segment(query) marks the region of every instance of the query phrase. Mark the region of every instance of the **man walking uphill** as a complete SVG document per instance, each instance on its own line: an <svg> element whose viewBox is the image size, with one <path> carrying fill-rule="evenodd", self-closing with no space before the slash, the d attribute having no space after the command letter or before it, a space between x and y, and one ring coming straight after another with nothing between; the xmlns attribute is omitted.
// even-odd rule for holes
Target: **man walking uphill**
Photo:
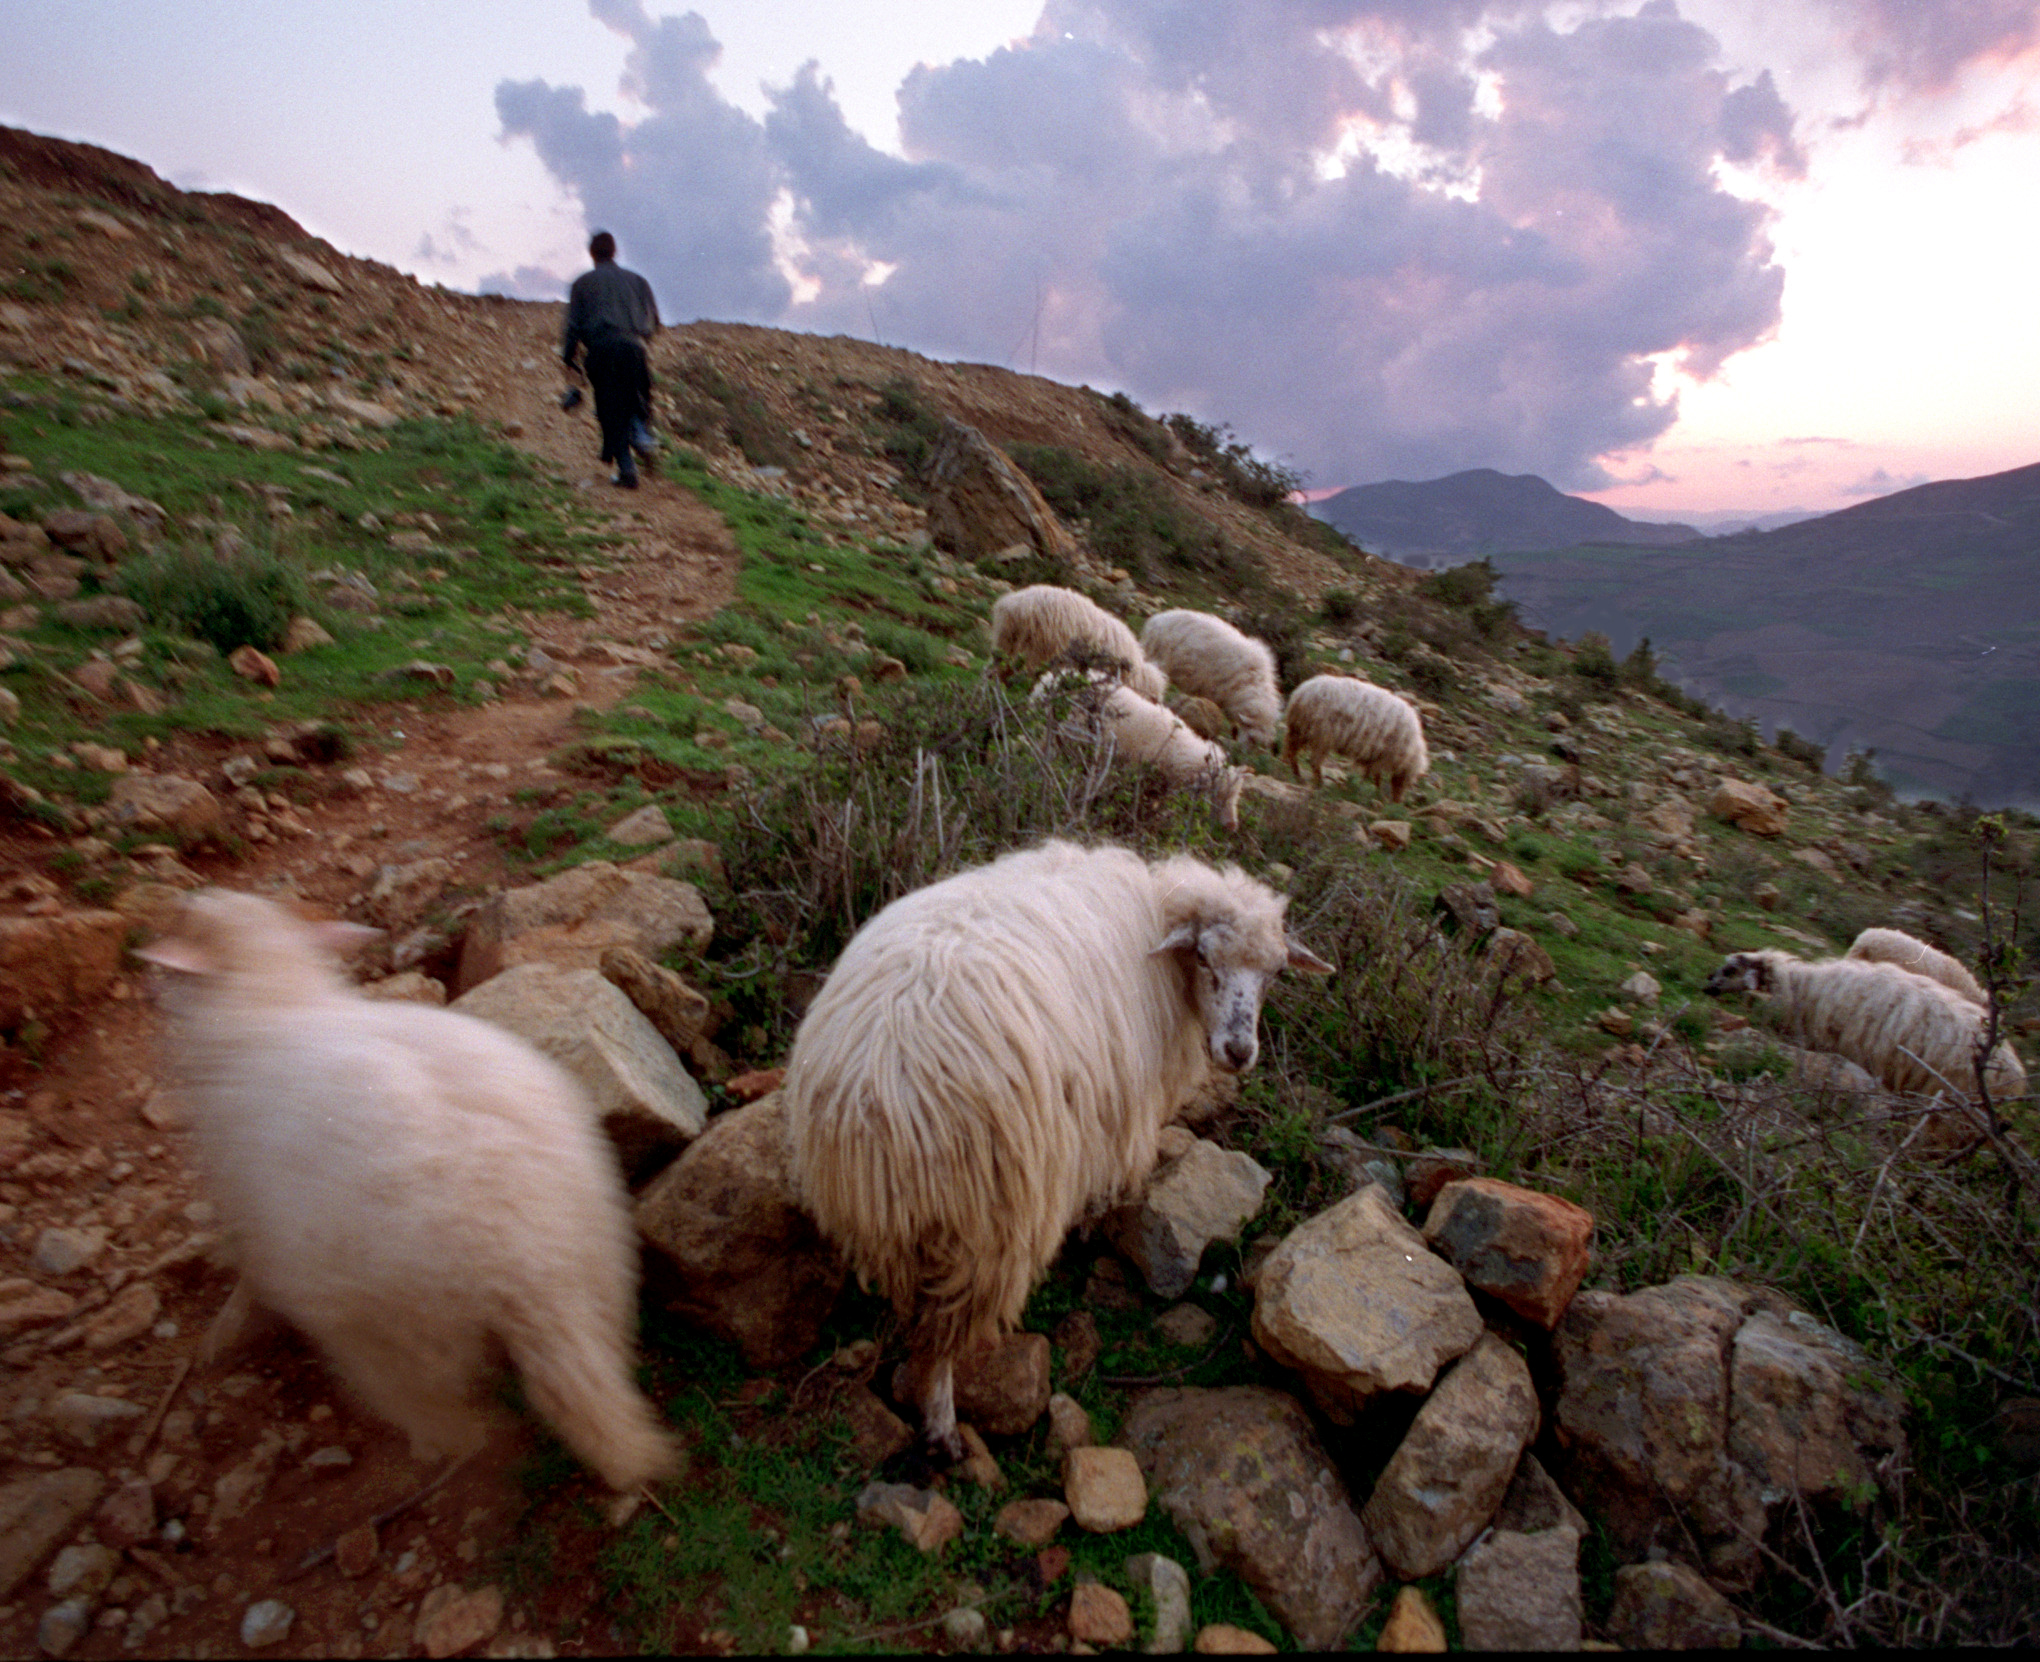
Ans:
<svg viewBox="0 0 2040 1662"><path fill-rule="evenodd" d="M633 447L649 450L650 377L646 345L660 326L656 304L648 281L615 263L616 242L608 231L596 231L588 247L595 268L576 279L571 288L562 343L562 359L570 371L577 367L577 356L585 346L585 371L593 393L602 442L601 460L617 467L612 484L633 489L639 484Z"/></svg>

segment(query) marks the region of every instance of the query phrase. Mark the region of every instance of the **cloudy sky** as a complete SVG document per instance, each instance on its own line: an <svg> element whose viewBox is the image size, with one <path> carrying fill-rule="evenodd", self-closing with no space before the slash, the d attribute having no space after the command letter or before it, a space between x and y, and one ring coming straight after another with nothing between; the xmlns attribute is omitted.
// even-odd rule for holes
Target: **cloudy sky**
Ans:
<svg viewBox="0 0 2040 1662"><path fill-rule="evenodd" d="M2040 458L2040 0L723 0L666 10L652 0L216 0L198 12L149 0L6 0L0 11L0 121L109 145L189 187L236 190L277 203L338 246L452 285L556 296L598 223L653 282L668 321L724 317L866 338L1127 391L1147 406L1222 421L1327 487L1486 466L1540 475L1627 511L1827 509L1928 479L1992 472Z"/></svg>

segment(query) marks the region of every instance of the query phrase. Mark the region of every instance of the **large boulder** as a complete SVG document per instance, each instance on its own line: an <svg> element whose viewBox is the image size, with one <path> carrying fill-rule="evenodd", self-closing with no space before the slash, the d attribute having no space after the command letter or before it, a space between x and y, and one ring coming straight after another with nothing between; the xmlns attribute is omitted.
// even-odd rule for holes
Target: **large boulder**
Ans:
<svg viewBox="0 0 2040 1662"><path fill-rule="evenodd" d="M1554 1338L1560 1392L1553 1412L1566 1490L1604 1520L1619 1560L1641 1560L1658 1547L1684 1556L1697 1541L1706 1572L1726 1586L1748 1587L1762 1566L1758 1549L1773 1510L1798 1495L1810 1503L1853 1507L1863 1505L1904 1443L1900 1409L1859 1347L1776 1297L1714 1277L1684 1277L1631 1295L1584 1292L1573 1301Z"/></svg>
<svg viewBox="0 0 2040 1662"><path fill-rule="evenodd" d="M1520 1457L1537 1430L1539 1408L1528 1365L1510 1345L1489 1332L1446 1373L1419 1412L1375 1486L1361 1516L1383 1560L1400 1579L1411 1582L1433 1575L1455 1559L1492 1519L1502 1502Z"/></svg>
<svg viewBox="0 0 2040 1662"><path fill-rule="evenodd" d="M634 1211L640 1233L674 1274L669 1309L740 1349L748 1366L766 1372L793 1364L814 1348L846 1278L843 1264L799 1206L788 1175L782 1102L776 1092L747 1107L720 1115L641 1195Z"/></svg>
<svg viewBox="0 0 2040 1662"><path fill-rule="evenodd" d="M1258 1210L1272 1175L1246 1154L1180 1133L1187 1145L1179 1155L1157 1166L1138 1200L1107 1215L1104 1226L1106 1236L1142 1273L1153 1290L1163 1298L1176 1298L1188 1291L1196 1276L1204 1250L1215 1241L1231 1241Z"/></svg>
<svg viewBox="0 0 2040 1662"><path fill-rule="evenodd" d="M1215 1390L1167 1389L1146 1392L1136 1400L1117 1440L1138 1458L1153 1501L1165 1509L1195 1551L1202 1575L1224 1566L1240 1576L1304 1649L1337 1649L1364 1615L1382 1576L1380 1562L1335 1467L1318 1441L1307 1413L1292 1398L1261 1386Z"/></svg>
<svg viewBox="0 0 2040 1662"><path fill-rule="evenodd" d="M977 429L953 420L945 420L929 455L924 474L929 534L936 547L964 559L979 559L1019 543L1054 560L1069 559L1076 550L1076 542L1027 476Z"/></svg>
<svg viewBox="0 0 2040 1662"><path fill-rule="evenodd" d="M464 993L514 965L539 961L572 968L598 969L607 948L630 947L651 960L680 946L700 950L712 939L714 922L698 891L690 884L593 860L538 884L497 893L472 916L463 947L455 990Z"/></svg>
<svg viewBox="0 0 2040 1662"><path fill-rule="evenodd" d="M1334 1422L1349 1423L1374 1398L1388 1391L1427 1391L1442 1367L1471 1349L1483 1332L1483 1323L1458 1273L1432 1253L1378 1185L1371 1185L1299 1226L1269 1257L1256 1276L1252 1336L1274 1361L1299 1373L1321 1408Z"/></svg>
<svg viewBox="0 0 2040 1662"><path fill-rule="evenodd" d="M44 916L0 919L0 1030L13 1030L32 1017L45 1021L101 994L119 971L129 921L122 914L105 909Z"/></svg>
<svg viewBox="0 0 2040 1662"><path fill-rule="evenodd" d="M572 1074L587 1092L619 1154L627 1179L635 1181L649 1175L703 1130L707 1117L706 1097L659 1034L629 1000L594 969L566 969L545 963L524 963L504 972L455 1000L451 1008L488 1020L528 1041Z"/></svg>

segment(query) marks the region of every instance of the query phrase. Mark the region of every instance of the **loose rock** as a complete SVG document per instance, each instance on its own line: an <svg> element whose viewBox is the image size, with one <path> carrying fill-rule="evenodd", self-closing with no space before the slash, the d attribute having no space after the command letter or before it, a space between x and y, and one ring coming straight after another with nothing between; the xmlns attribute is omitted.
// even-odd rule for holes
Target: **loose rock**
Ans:
<svg viewBox="0 0 2040 1662"><path fill-rule="evenodd" d="M1497 1529L1467 1552L1460 1562L1456 1584L1458 1617L1462 1639L1469 1650L1539 1651L1580 1649L1582 1627L1581 1597L1577 1563L1579 1541L1569 1530L1552 1530L1534 1536Z"/></svg>
<svg viewBox="0 0 2040 1662"><path fill-rule="evenodd" d="M1138 1460L1127 1449L1116 1447L1083 1447L1071 1449L1064 1457L1062 1472L1065 1495L1074 1521L1082 1528L1093 1533L1110 1533L1133 1527L1145 1516L1149 1496Z"/></svg>
<svg viewBox="0 0 2040 1662"><path fill-rule="evenodd" d="M1418 1587L1404 1586L1399 1591L1376 1643L1376 1651L1396 1653L1445 1653L1449 1646L1443 1622Z"/></svg>
<svg viewBox="0 0 2040 1662"><path fill-rule="evenodd" d="M1643 1651L1732 1648L1741 1644L1741 1623L1732 1605L1696 1572L1684 1564L1667 1561L1625 1565L1615 1571L1615 1598L1606 1623L1611 1640L1625 1648Z"/></svg>
<svg viewBox="0 0 2040 1662"><path fill-rule="evenodd" d="M1555 1327L1589 1268L1593 1215L1564 1199L1487 1178L1470 1178L1446 1184L1439 1192L1424 1223L1423 1238L1475 1288L1495 1296L1519 1314L1548 1329Z"/></svg>

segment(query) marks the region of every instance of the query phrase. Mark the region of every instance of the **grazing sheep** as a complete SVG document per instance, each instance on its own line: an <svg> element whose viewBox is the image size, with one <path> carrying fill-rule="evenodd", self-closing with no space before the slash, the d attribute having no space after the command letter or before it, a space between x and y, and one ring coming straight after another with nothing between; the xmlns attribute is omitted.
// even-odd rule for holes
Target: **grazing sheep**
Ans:
<svg viewBox="0 0 2040 1662"><path fill-rule="evenodd" d="M1225 711L1247 742L1266 747L1272 745L1282 710L1274 653L1264 642L1245 634L1218 617L1191 610L1174 609L1150 617L1139 638L1143 651L1165 671L1171 683L1191 694L1211 700Z"/></svg>
<svg viewBox="0 0 2040 1662"><path fill-rule="evenodd" d="M1113 741L1115 757L1135 765L1154 765L1171 787L1207 791L1219 824L1228 831L1238 830L1238 805L1245 777L1243 770L1229 765L1224 747L1199 737L1179 716L1124 686L1113 687L1098 707L1097 722Z"/></svg>
<svg viewBox="0 0 2040 1662"><path fill-rule="evenodd" d="M961 1454L953 1401L953 1361L969 1346L1017 1323L1026 1298L1075 1222L1132 1191L1154 1165L1159 1131L1213 1068L1235 1075L1256 1061L1258 1012L1267 981L1286 966L1323 974L1330 967L1284 934L1284 898L1238 870L1179 856L1148 864L1126 849L1048 842L909 894L882 910L849 943L795 1035L784 1084L791 1177L819 1227L910 1324L926 1443L943 1458Z"/></svg>
<svg viewBox="0 0 2040 1662"><path fill-rule="evenodd" d="M1284 758L1301 781L1300 756L1310 754L1316 785L1322 789L1324 752L1346 755L1392 802L1400 802L1409 786L1428 772L1429 758L1420 718L1411 703L1383 687L1349 676L1319 675L1306 680L1291 693L1287 704Z"/></svg>
<svg viewBox="0 0 2040 1662"><path fill-rule="evenodd" d="M1051 585L1033 585L1002 596L993 604L991 615L992 649L995 656L1016 658L1025 669L1037 669L1056 661L1073 647L1087 648L1119 663L1127 684L1149 700L1160 702L1166 689L1166 678L1159 667L1148 662L1128 625L1076 591Z"/></svg>
<svg viewBox="0 0 2040 1662"><path fill-rule="evenodd" d="M1974 1094L1976 1050L1986 1031L1987 1012L1942 983L1892 964L1852 958L1805 962L1779 950L1769 950L1731 954L1705 984L1708 993L1743 991L1765 995L1776 1006L1785 1035L1808 1048L1839 1054L1858 1064L1891 1090L1925 1095L1952 1090L1966 1097ZM1994 1101L2003 1101L2025 1092L2024 1070L2009 1044L2000 1044L1989 1059L1984 1078Z"/></svg>
<svg viewBox="0 0 2040 1662"><path fill-rule="evenodd" d="M1854 960L1890 963L1943 984L1977 1005L1988 1006L1987 994L1969 970L1960 961L1899 930L1873 927L1861 931L1848 949L1846 956Z"/></svg>
<svg viewBox="0 0 2040 1662"><path fill-rule="evenodd" d="M554 1064L509 1033L460 1012L359 998L334 970L326 951L355 926L304 924L269 900L210 890L192 897L170 932L141 955L180 973L166 990L174 1050L208 1184L238 1253L242 1281L217 1327L224 1332L253 1305L281 1314L311 1338L369 1407L410 1434L414 1455L470 1453L487 1429L469 1394L494 1342L508 1352L538 1413L616 1490L630 1490L670 1469L674 1450L631 1378L637 1247L614 1155L578 1086Z"/></svg>

